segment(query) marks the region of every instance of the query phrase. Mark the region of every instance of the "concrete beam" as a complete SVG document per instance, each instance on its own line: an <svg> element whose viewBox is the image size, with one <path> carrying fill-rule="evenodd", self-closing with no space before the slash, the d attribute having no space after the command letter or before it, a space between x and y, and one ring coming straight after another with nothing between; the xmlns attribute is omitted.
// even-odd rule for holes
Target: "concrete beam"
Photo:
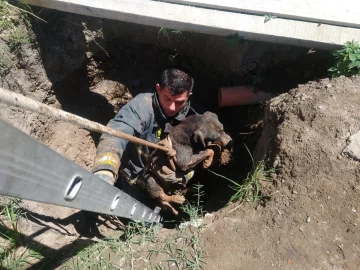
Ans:
<svg viewBox="0 0 360 270"><path fill-rule="evenodd" d="M340 2L337 0L269 0L224 0L220 1L216 0L164 0L167 2L222 10L236 12L259 15L271 14L286 19L290 19L327 24L360 28L360 0L343 0Z"/></svg>
<svg viewBox="0 0 360 270"><path fill-rule="evenodd" d="M247 39L252 40L294 45L303 47L333 50L348 41L354 40L360 40L360 29L321 24L279 18L273 19L264 24L264 16L244 14L208 9L155 1L133 0L26 0L26 2L32 5L74 13L96 17L125 21L134 23L184 31L198 32L202 33L222 36L226 36L237 33Z"/></svg>

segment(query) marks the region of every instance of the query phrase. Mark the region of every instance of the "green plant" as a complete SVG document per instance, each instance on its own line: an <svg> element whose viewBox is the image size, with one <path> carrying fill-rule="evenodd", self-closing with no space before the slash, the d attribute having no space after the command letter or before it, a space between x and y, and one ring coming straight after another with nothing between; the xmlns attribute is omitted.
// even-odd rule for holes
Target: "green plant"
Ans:
<svg viewBox="0 0 360 270"><path fill-rule="evenodd" d="M226 36L226 41L229 45L231 49L235 50L242 46L244 42L244 37L239 35L240 34L237 33L233 34Z"/></svg>
<svg viewBox="0 0 360 270"><path fill-rule="evenodd" d="M0 218L0 222L1 224L4 228L8 228L5 233L0 233L3 236L10 241L15 243L17 245L20 239L20 234L18 230L18 222L20 218L25 217L26 217L26 213L23 210L20 205L21 200L20 199L3 197L3 205L1 205L0 212L0 216L5 218L9 224L9 226L7 226L6 221L3 220L3 218Z"/></svg>
<svg viewBox="0 0 360 270"><path fill-rule="evenodd" d="M172 268L179 269L203 269L204 261L204 253L199 245L201 230L203 226L199 221L203 213L201 205L201 197L203 194L201 185L194 185L195 200L192 204L188 201L183 205L182 209L189 217L188 225L175 230L165 237L160 234L160 228L157 226L147 227L140 223L132 222L127 225L123 233L122 237L110 237L93 244L78 251L76 255L67 261L60 269L141 269L145 268L150 269L168 269Z"/></svg>
<svg viewBox="0 0 360 270"><path fill-rule="evenodd" d="M22 218L26 218L26 214L20 205L21 200L14 198L1 197L0 216L0 223L5 232L0 234L0 235L9 242L6 246L1 246L0 251L0 266L4 267L7 269L23 269L26 264L31 265L31 260L34 259L38 259L38 260L43 258L41 254L31 248L21 246L21 234L18 229L18 221Z"/></svg>
<svg viewBox="0 0 360 270"><path fill-rule="evenodd" d="M7 44L11 52L13 52L17 54L21 53L22 45L30 43L33 38L33 33L31 29L30 17L35 17L33 18L44 21L32 13L31 9L24 0L11 1L15 4L10 4L8 0L0 0L0 36ZM0 67L10 70L12 68L16 68L16 66L11 59L11 54L7 50L3 49L0 52Z"/></svg>
<svg viewBox="0 0 360 270"><path fill-rule="evenodd" d="M158 32L158 39L160 34L162 34L165 38L166 36L168 40L169 38L168 29L163 27L162 26ZM180 30L172 29L174 30L170 30L170 32L178 35L183 35L181 31Z"/></svg>
<svg viewBox="0 0 360 270"><path fill-rule="evenodd" d="M22 45L30 43L33 38L33 33L31 29L30 17L33 17L38 20L46 22L34 14L28 4L23 0L14 1L15 4L10 4L8 0L0 0L0 33L2 38L7 41L12 52L20 53Z"/></svg>
<svg viewBox="0 0 360 270"><path fill-rule="evenodd" d="M16 249L9 249L1 251L0 252L1 262L0 266L4 267L6 269L24 269L26 264L27 265L31 265L31 260L35 259L39 260L43 258L41 254L36 251L29 249L26 246L20 254L19 255Z"/></svg>
<svg viewBox="0 0 360 270"><path fill-rule="evenodd" d="M263 76L262 72L259 68L256 73L253 75L252 75L251 79L252 77L252 84L255 85L263 83L265 79Z"/></svg>
<svg viewBox="0 0 360 270"><path fill-rule="evenodd" d="M145 258L142 257L142 253L146 253L146 246L151 243L158 241L158 233L160 228L157 226L147 227L141 223L131 222L126 227L123 233L123 237L117 237L115 236L107 238L84 248L80 247L76 255L66 262L61 269L117 269L121 268L130 269L136 269L136 262L143 261L143 263L147 263Z"/></svg>
<svg viewBox="0 0 360 270"><path fill-rule="evenodd" d="M160 247L155 249L150 249L148 257L149 259L160 254L167 259L152 266L155 269L170 269L174 267L177 269L203 269L203 265L205 264L205 256L199 244L200 240L201 230L203 227L201 218L203 214L201 197L203 196L202 186L198 184L193 187L195 191L195 201L193 202L186 201L180 208L188 215L189 220L184 220L185 222L180 226L178 231L177 231L161 243Z"/></svg>
<svg viewBox="0 0 360 270"><path fill-rule="evenodd" d="M275 15L270 14L266 14L265 16L264 14L264 23L265 23L273 19L277 18L277 16Z"/></svg>
<svg viewBox="0 0 360 270"><path fill-rule="evenodd" d="M253 168L252 173L249 173L246 179L239 183L233 180L222 175L216 173L208 169L209 171L218 176L225 179L233 184L231 187L235 192L228 201L230 202L238 201L243 202L254 202L261 198L261 181L271 181L271 178L269 176L270 173L275 172L275 169L271 168L272 169L265 170L265 166L264 161L259 161ZM245 146L251 158L253 164L254 166L254 161L249 149Z"/></svg>
<svg viewBox="0 0 360 270"><path fill-rule="evenodd" d="M360 75L360 46L359 42L354 41L347 42L342 49L331 52L335 59L335 63L333 67L329 68L328 70L333 78L343 75L345 76Z"/></svg>

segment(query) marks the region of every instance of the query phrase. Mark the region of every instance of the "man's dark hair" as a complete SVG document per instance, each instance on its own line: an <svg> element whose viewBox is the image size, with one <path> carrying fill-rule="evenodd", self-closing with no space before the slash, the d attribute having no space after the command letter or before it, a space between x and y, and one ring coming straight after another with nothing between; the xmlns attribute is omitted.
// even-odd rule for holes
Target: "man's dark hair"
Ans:
<svg viewBox="0 0 360 270"><path fill-rule="evenodd" d="M175 68L170 68L172 69L167 69L162 73L160 87L162 88L167 87L169 90L172 96L178 95L183 93L188 90L190 94L191 93L194 85L194 80L192 76L187 72L183 70Z"/></svg>

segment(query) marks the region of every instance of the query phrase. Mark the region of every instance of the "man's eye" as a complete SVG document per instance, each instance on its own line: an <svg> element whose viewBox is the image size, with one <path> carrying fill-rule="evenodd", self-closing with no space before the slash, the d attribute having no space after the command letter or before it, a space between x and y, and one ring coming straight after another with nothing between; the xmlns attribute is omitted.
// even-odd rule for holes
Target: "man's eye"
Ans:
<svg viewBox="0 0 360 270"><path fill-rule="evenodd" d="M167 101L171 101L169 100L171 99L165 96L165 100Z"/></svg>
<svg viewBox="0 0 360 270"><path fill-rule="evenodd" d="M180 105L184 104L185 101L179 101L175 102L177 104L175 105Z"/></svg>

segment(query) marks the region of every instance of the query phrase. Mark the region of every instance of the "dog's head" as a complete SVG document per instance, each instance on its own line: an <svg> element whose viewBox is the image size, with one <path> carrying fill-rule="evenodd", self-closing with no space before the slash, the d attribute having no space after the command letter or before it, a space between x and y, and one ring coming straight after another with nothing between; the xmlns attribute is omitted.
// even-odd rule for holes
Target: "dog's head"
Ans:
<svg viewBox="0 0 360 270"><path fill-rule="evenodd" d="M209 145L214 144L218 145L222 148L227 148L232 146L233 142L231 137L224 132L223 126L220 122L216 114L209 112L205 112L199 125L198 129L194 132L193 137L194 142L201 145L205 148Z"/></svg>

